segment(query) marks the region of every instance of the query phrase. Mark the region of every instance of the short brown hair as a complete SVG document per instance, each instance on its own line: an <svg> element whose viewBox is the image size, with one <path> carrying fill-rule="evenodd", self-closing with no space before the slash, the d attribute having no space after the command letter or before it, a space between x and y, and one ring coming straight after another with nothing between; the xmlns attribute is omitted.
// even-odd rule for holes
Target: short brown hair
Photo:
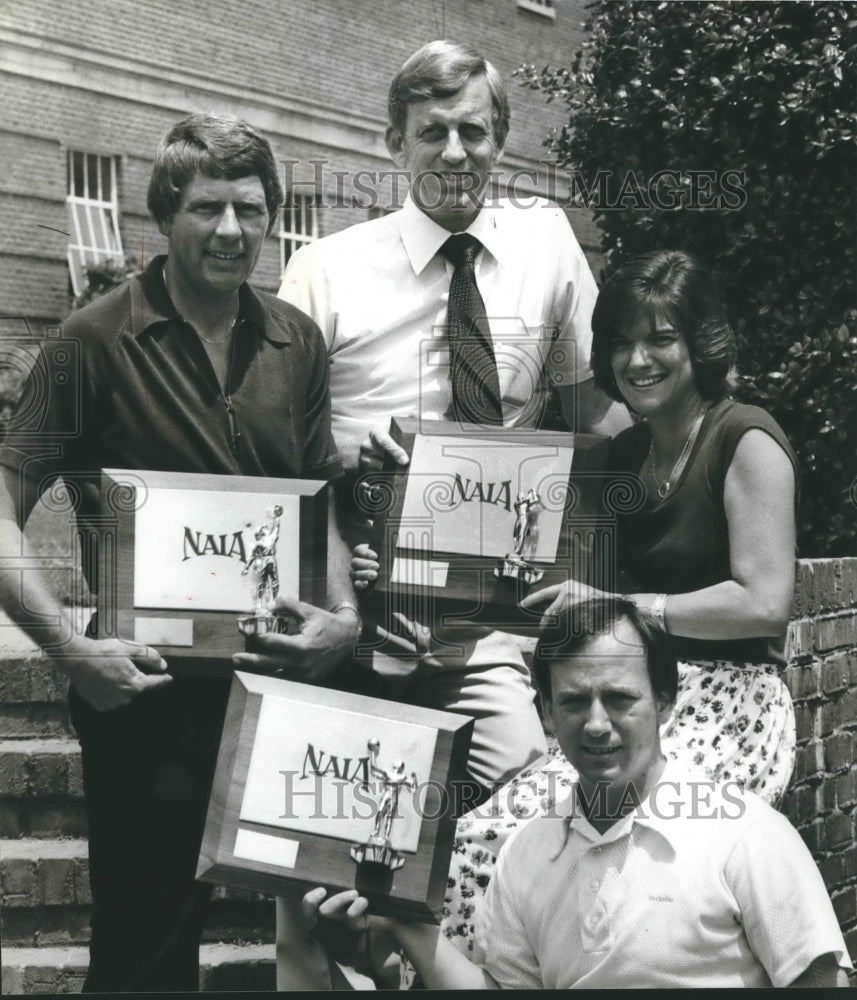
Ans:
<svg viewBox="0 0 857 1000"><path fill-rule="evenodd" d="M678 691L678 663L672 640L645 616L640 614L635 604L626 598L615 596L608 596L582 601L563 610L541 631L533 659L533 671L536 685L543 700L552 699L550 665L573 661L576 657L585 655L586 646L599 636L610 634L618 621L627 620L639 637L646 652L647 670L653 693L664 698L670 703L674 702Z"/></svg>
<svg viewBox="0 0 857 1000"><path fill-rule="evenodd" d="M492 98L494 138L499 146L504 146L509 130L510 112L506 90L501 77L496 68L471 46L444 40L436 40L426 44L408 58L391 83L388 98L388 115L390 125L401 133L405 132L408 105L412 103L451 96L461 90L472 76L481 74L485 77Z"/></svg>
<svg viewBox="0 0 857 1000"><path fill-rule="evenodd" d="M147 200L148 208L157 223L169 222L178 210L184 186L198 173L231 180L254 175L258 176L263 187L269 217L268 234L273 229L283 197L277 167L270 144L267 139L246 122L231 114L219 112L206 112L192 115L176 123L162 138L155 153Z"/></svg>

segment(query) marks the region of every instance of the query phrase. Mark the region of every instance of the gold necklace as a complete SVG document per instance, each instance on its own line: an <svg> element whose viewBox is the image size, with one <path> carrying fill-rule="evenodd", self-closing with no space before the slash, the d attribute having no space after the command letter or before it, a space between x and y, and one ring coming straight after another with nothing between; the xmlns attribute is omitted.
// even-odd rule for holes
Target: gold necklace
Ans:
<svg viewBox="0 0 857 1000"><path fill-rule="evenodd" d="M200 340L211 345L218 346L222 346L228 343L231 337L237 322L238 316L236 311L236 313L232 320L226 337L222 339L216 340L204 337L199 331L194 328Z"/></svg>
<svg viewBox="0 0 857 1000"><path fill-rule="evenodd" d="M649 459L651 473L658 497L662 500L668 496L682 472L699 431L707 408L703 406L699 411L690 430L680 453L666 479L660 481L657 476L653 435L650 442Z"/></svg>

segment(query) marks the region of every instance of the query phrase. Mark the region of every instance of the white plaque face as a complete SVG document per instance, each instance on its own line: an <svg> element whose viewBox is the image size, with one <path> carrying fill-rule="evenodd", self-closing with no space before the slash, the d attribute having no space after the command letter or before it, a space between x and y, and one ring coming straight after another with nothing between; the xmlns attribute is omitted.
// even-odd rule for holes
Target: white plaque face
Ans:
<svg viewBox="0 0 857 1000"><path fill-rule="evenodd" d="M375 717L328 706L301 706L298 712L293 701L267 694L263 695L239 819L291 831L311 833L352 843L365 842L373 832L384 781L371 770L371 753L366 744L371 739L379 740L378 767L390 771L399 760L405 762L404 776L415 773L417 785L429 782L436 744L436 731L420 725ZM390 842L395 850L416 853L422 820L419 809L425 804L425 792L400 789L396 816L391 825Z"/></svg>
<svg viewBox="0 0 857 1000"><path fill-rule="evenodd" d="M418 435L414 441L401 517L403 530L399 538L398 547L407 547L405 536L408 525L419 525L422 531L430 530L432 551L487 557L504 557L513 550L513 532L516 519L515 504L519 494L527 495L531 488L542 498L530 531L531 549L525 554L528 561L551 563L555 561L564 514L565 488L570 476L574 448L532 443L521 444L482 439L434 435Z"/></svg>
<svg viewBox="0 0 857 1000"><path fill-rule="evenodd" d="M280 593L298 594L299 590L299 547L300 497L294 496L150 488L145 502L135 514L134 581L134 603L136 607L200 611L250 612L254 607L252 576L248 573L242 575L252 552L257 529L268 522L271 509L278 504L283 508L277 545L277 562Z"/></svg>

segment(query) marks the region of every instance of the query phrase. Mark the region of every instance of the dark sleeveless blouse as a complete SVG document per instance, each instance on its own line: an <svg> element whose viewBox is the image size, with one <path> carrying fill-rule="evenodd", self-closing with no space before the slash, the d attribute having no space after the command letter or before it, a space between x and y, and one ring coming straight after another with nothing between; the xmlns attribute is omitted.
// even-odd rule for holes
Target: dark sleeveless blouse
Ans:
<svg viewBox="0 0 857 1000"><path fill-rule="evenodd" d="M640 508L628 514L617 514L617 542L618 564L627 585L623 589L635 592L688 593L731 579L728 527L724 504L724 480L739 441L748 430L760 429L771 436L786 452L798 476L796 457L782 430L770 415L758 407L722 400L712 405L705 417L687 463L671 494L663 501L646 500ZM674 636L680 660L719 660L784 663L784 636L729 640L703 640ZM609 469L639 474L649 451L651 437L648 424L643 421L620 433L611 443Z"/></svg>

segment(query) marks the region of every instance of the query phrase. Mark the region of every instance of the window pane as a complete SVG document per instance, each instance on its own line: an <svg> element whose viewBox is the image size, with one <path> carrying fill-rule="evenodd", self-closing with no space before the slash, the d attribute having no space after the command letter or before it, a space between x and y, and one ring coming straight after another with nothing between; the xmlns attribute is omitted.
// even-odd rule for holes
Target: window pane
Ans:
<svg viewBox="0 0 857 1000"><path fill-rule="evenodd" d="M98 199L98 158L89 154L86 158L88 188L86 196L91 199Z"/></svg>
<svg viewBox="0 0 857 1000"><path fill-rule="evenodd" d="M111 259L122 260L123 254L119 224L119 216L115 178L115 162L111 157L69 150L68 160L69 178L68 215L69 227L68 258L72 288L77 295L87 287L86 267Z"/></svg>
<svg viewBox="0 0 857 1000"><path fill-rule="evenodd" d="M86 275L77 253L70 248L67 253L68 258L69 270L73 294L76 296L81 294L86 286Z"/></svg>
<svg viewBox="0 0 857 1000"><path fill-rule="evenodd" d="M113 254L118 253L121 249L118 244L116 235L117 231L116 219L113 209L104 209L106 237L105 247Z"/></svg>
<svg viewBox="0 0 857 1000"><path fill-rule="evenodd" d="M314 240L317 234L316 211L316 198L297 195L292 192L287 192L280 216L280 228L279 232L281 273L285 270L286 265L293 253L303 245Z"/></svg>
<svg viewBox="0 0 857 1000"><path fill-rule="evenodd" d="M112 161L110 157L100 157L101 171L101 198L105 201L112 201L113 197L112 189L111 176Z"/></svg>
<svg viewBox="0 0 857 1000"><path fill-rule="evenodd" d="M73 185L72 192L75 196L84 197L84 154L77 152L72 152L73 170Z"/></svg>
<svg viewBox="0 0 857 1000"><path fill-rule="evenodd" d="M81 205L69 202L70 229L70 243L74 246L80 247L83 243L83 225L81 217Z"/></svg>

